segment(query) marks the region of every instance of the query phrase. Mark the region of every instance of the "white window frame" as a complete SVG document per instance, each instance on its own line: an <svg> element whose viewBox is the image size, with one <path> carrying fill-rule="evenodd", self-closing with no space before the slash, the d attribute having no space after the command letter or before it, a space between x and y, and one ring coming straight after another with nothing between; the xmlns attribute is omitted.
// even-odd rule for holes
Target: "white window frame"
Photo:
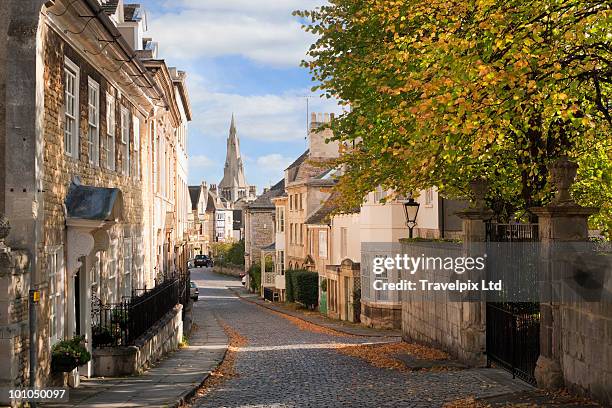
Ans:
<svg viewBox="0 0 612 408"><path fill-rule="evenodd" d="M63 246L56 246L47 249L47 266L49 285L48 297L49 307L49 331L50 347L63 339L63 332L64 311L62 299L64 298L64 279L65 275Z"/></svg>
<svg viewBox="0 0 612 408"><path fill-rule="evenodd" d="M429 207L433 207L433 188L430 187L425 190L425 206Z"/></svg>
<svg viewBox="0 0 612 408"><path fill-rule="evenodd" d="M100 142L100 87L98 83L90 77L88 77L88 140L87 138L88 146L89 163L97 167L100 163L100 148L99 150Z"/></svg>
<svg viewBox="0 0 612 408"><path fill-rule="evenodd" d="M130 137L129 133L130 131L129 120L131 116L130 112L127 108L122 106L121 109L121 141L123 145L124 152L123 156L122 169L122 173L127 176L131 175L130 174Z"/></svg>
<svg viewBox="0 0 612 408"><path fill-rule="evenodd" d="M79 156L80 122L79 98L80 84L80 70L78 66L69 59L65 57L64 64L64 151L67 156L77 159ZM71 76L74 86L74 94L69 94L68 85L68 77ZM72 97L72 109L69 109L68 102ZM74 129L68 129L69 123L73 123Z"/></svg>
<svg viewBox="0 0 612 408"><path fill-rule="evenodd" d="M284 207L278 207L277 227L277 231L280 232L284 232L285 228L285 224L284 215L285 217Z"/></svg>
<svg viewBox="0 0 612 408"><path fill-rule="evenodd" d="M131 237L129 238L124 238L123 245L123 263L122 296L127 297L131 297L132 291L132 282L133 260L133 242Z"/></svg>
<svg viewBox="0 0 612 408"><path fill-rule="evenodd" d="M344 227L340 227L340 255L341 261L348 257L348 228Z"/></svg>
<svg viewBox="0 0 612 408"><path fill-rule="evenodd" d="M107 273L106 294L106 300L111 303L116 303L118 299L117 298L118 291L117 290L117 271L118 267L117 262L119 258L118 255L118 243L116 239L110 242L109 250L107 253L106 267Z"/></svg>
<svg viewBox="0 0 612 408"><path fill-rule="evenodd" d="M116 128L116 120L115 97L106 92L106 114L107 134L105 146L107 168L112 171L116 171L116 153L115 148Z"/></svg>
<svg viewBox="0 0 612 408"><path fill-rule="evenodd" d="M133 160L135 161L135 173L134 175L136 179L140 180L140 124L140 120L136 115L132 115L132 124L134 136L133 135L134 143L134 156Z"/></svg>
<svg viewBox="0 0 612 408"><path fill-rule="evenodd" d="M326 230L319 230L318 239L318 257L322 259L326 259L328 255L327 246L328 235Z"/></svg>

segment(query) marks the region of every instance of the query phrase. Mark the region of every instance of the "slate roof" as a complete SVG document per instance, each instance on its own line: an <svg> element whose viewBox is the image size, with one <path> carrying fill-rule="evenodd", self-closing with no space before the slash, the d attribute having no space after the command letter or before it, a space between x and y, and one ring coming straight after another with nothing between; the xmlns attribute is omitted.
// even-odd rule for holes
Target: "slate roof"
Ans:
<svg viewBox="0 0 612 408"><path fill-rule="evenodd" d="M115 14L117 9L119 0L108 0L104 3L100 4L100 5L102 9L107 15L111 15Z"/></svg>
<svg viewBox="0 0 612 408"><path fill-rule="evenodd" d="M274 209L275 207L274 203L271 200L276 197L281 196L284 192L284 186L285 188L284 177L267 191L259 196L252 202L248 204L248 208L255 209Z"/></svg>
<svg viewBox="0 0 612 408"><path fill-rule="evenodd" d="M198 209L198 205L200 197L201 190L201 186L189 186L188 188L192 206L191 208L193 212L194 211Z"/></svg>
<svg viewBox="0 0 612 408"><path fill-rule="evenodd" d="M308 149L303 153L292 163L284 170L288 170L297 167L305 161L309 154L309 149Z"/></svg>
<svg viewBox="0 0 612 408"><path fill-rule="evenodd" d="M309 216L305 223L306 224L315 225L319 225L328 224L330 220L330 215L332 211L337 207L333 202L337 195L338 194L332 194L313 214Z"/></svg>
<svg viewBox="0 0 612 408"><path fill-rule="evenodd" d="M74 218L90 220L109 221L122 218L123 204L122 192L117 188L108 188L71 184L65 202L68 218Z"/></svg>

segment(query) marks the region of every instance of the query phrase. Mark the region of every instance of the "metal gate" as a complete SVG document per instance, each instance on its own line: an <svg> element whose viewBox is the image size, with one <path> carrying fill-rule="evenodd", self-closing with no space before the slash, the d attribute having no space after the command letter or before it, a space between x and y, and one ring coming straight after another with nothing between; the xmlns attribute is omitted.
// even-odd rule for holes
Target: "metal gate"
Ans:
<svg viewBox="0 0 612 408"><path fill-rule="evenodd" d="M487 302L486 309L486 351L488 367L493 363L510 371L513 375L535 385L534 369L540 352L540 306L538 302ZM512 243L534 242L538 241L538 224L508 224L488 223L486 227L487 242L504 242L504 250L521 273L526 272L521 266L521 250ZM496 263L504 261L492 259L487 266L488 272L495 273Z"/></svg>

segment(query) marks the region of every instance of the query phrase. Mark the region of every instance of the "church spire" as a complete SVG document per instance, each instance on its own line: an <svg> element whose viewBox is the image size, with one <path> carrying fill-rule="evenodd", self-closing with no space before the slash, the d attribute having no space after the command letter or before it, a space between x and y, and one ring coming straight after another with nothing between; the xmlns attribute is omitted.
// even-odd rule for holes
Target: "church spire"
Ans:
<svg viewBox="0 0 612 408"><path fill-rule="evenodd" d="M223 179L221 181L218 186L222 193L223 197L230 201L236 201L240 198L249 196L250 187L247 183L240 151L240 147L239 140L236 128L235 119L234 115L232 114L228 138L227 139L227 148Z"/></svg>

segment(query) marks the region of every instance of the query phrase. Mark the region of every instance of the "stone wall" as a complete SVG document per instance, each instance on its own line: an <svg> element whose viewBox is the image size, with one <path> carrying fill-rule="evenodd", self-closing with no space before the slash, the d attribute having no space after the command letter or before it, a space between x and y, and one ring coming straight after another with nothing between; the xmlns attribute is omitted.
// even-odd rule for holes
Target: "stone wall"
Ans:
<svg viewBox="0 0 612 408"><path fill-rule="evenodd" d="M402 298L401 307L402 335L404 340L416 342L439 347L465 363L476 366L482 366L486 365L485 348L486 341L485 334L485 303L456 302L451 300L447 291L441 291L431 295L420 292L412 292ZM428 256L449 256L448 251L455 247L445 246L443 250L425 243L403 242L401 253L417 257L424 253ZM419 279L424 279L436 282L436 271L419 270ZM457 256L461 255L462 247L457 245ZM411 276L401 276L401 279L411 279Z"/></svg>
<svg viewBox="0 0 612 408"><path fill-rule="evenodd" d="M28 304L29 278L29 260L27 254L23 251L10 251L6 248L2 248L0 255L0 349L10 351L0 355L0 387L27 387L29 378L28 351L29 347ZM0 405L9 405L9 401L0 398Z"/></svg>
<svg viewBox="0 0 612 408"><path fill-rule="evenodd" d="M251 264L259 264L261 260L261 249L269 245L274 242L274 233L275 209L264 210L254 209L247 209L245 216L247 220L245 227L248 229L247 235L249 239L245 239L245 253L249 253L249 265L244 264L247 270Z"/></svg>
<svg viewBox="0 0 612 408"><path fill-rule="evenodd" d="M399 329L402 327L401 322L402 310L400 305L396 303L370 302L363 299L361 301L361 312L360 319L362 324L369 327L388 329Z"/></svg>
<svg viewBox="0 0 612 408"><path fill-rule="evenodd" d="M603 302L591 303L586 302L578 304L560 304L559 311L562 329L561 348L561 364L566 387L580 394L592 396L607 405L612 405L612 304Z"/></svg>
<svg viewBox="0 0 612 408"><path fill-rule="evenodd" d="M106 377L131 375L141 373L169 352L177 350L183 336L182 305L179 304L158 322L146 333L137 340L134 345L125 347L110 347L95 349L93 353L94 367L94 375Z"/></svg>

